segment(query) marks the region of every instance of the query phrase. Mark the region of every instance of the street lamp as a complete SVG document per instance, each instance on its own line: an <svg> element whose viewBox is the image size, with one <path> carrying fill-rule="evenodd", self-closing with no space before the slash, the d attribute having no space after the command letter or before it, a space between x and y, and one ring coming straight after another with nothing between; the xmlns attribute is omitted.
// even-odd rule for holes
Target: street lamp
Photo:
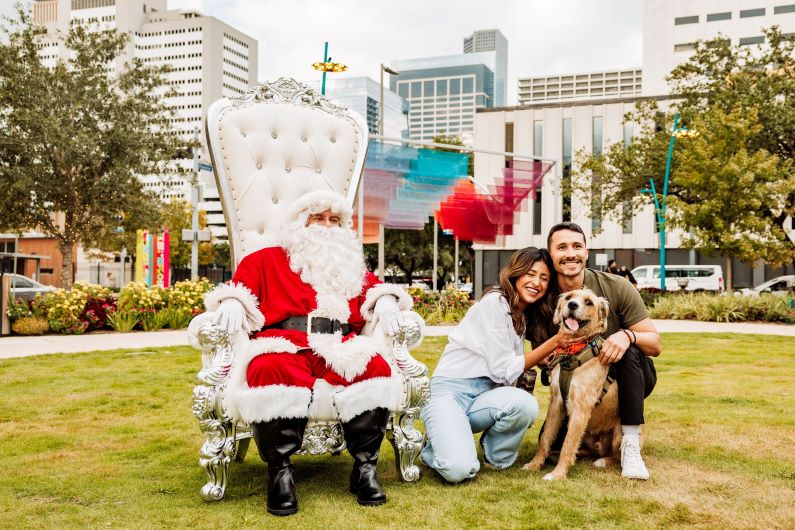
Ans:
<svg viewBox="0 0 795 530"><path fill-rule="evenodd" d="M384 133L384 71L392 75L398 75L400 73L380 63L380 87L379 110L379 124L378 129L379 135L383 137ZM384 228L383 224L379 224L378 255L378 275L380 280L384 281L384 268L385 264L384 253Z"/></svg>
<svg viewBox="0 0 795 530"><path fill-rule="evenodd" d="M662 194L660 199L658 200L654 179L650 178L650 188L643 188L640 193L650 193L654 199L656 217L658 225L660 240L660 288L663 293L666 289L666 275L665 271L666 255L665 245L666 237L665 227L667 206L667 197L671 163L674 144L676 138L685 138L697 135L697 131L688 130L686 127L679 127L679 113L675 114L669 143Z"/></svg>
<svg viewBox="0 0 795 530"><path fill-rule="evenodd" d="M323 62L316 62L312 64L313 69L323 72L322 79L321 94L325 96L325 89L326 73L328 72L337 73L347 71L347 66L341 63L336 63L331 61L331 57L328 57L328 42L325 42Z"/></svg>

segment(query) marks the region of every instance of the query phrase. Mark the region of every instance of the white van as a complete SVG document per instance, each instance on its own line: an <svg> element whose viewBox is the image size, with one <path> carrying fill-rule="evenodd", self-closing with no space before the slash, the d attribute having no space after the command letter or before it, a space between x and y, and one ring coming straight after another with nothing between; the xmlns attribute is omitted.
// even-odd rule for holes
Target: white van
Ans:
<svg viewBox="0 0 795 530"><path fill-rule="evenodd" d="M678 291L683 289L689 292L708 291L723 292L725 287L721 267L717 265L666 265L666 291ZM636 278L639 289L648 288L660 288L660 265L646 265L632 269L632 275Z"/></svg>

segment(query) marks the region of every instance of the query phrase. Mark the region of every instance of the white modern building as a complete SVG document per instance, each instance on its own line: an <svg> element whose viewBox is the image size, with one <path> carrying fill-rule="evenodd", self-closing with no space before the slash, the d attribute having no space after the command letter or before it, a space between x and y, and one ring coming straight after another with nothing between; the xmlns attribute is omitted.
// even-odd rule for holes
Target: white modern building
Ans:
<svg viewBox="0 0 795 530"><path fill-rule="evenodd" d="M379 117L381 110L380 100L381 96L381 87L378 82L368 77L356 77L342 78L336 77L326 81L326 88L325 95L330 101L356 111L364 117L367 123L370 134L375 135L379 134ZM408 104L406 100L395 93L385 86L383 90L384 104L384 136L396 138L408 138ZM320 82L313 82L314 88L320 92Z"/></svg>
<svg viewBox="0 0 795 530"><path fill-rule="evenodd" d="M392 61L389 66L400 74L390 76L390 89L409 102L409 139L429 141L436 135L444 134L461 137L465 144L471 145L473 141L474 118L475 108L494 107L497 101L505 101L504 79L507 68L507 40L498 30L488 30L483 32L477 32L464 40L465 53L456 55L397 60Z"/></svg>
<svg viewBox="0 0 795 530"><path fill-rule="evenodd" d="M46 64L52 64L68 52L54 37L57 31L64 35L73 19L82 21L97 29L115 29L131 36L126 51L117 59L110 71L116 71L133 58L138 58L153 66L168 65L173 69L167 76L167 83L179 93L166 101L174 111L171 134L191 140L201 128L203 116L212 102L220 98L240 95L257 82L258 44L256 40L219 20L195 10L167 10L167 0L37 0L33 5L34 21L48 28L49 38L43 41L41 52ZM142 176L145 186L157 192L163 200L182 199L190 201L190 180L193 174L193 159L176 160L180 173L177 177L166 178L158 175ZM201 177L204 200L200 207L208 212L208 222L215 237L226 239L226 231L217 191L212 176L208 172Z"/></svg>
<svg viewBox="0 0 795 530"><path fill-rule="evenodd" d="M784 34L795 34L795 2L784 0L645 0L643 19L643 66L595 73L522 78L519 82L520 103L517 107L480 108L475 115L474 146L480 149L529 155L555 161L554 168L545 179L542 190L535 201L528 199L521 205L513 235L504 237L493 245L474 245L476 259L475 292L495 281L500 267L505 264L514 250L527 246L545 246L548 230L563 219L579 223L586 232L591 250L590 266L595 266L596 254L604 254L629 267L659 262L659 236L652 207L618 222L591 218L586 207L575 199L566 206L557 191L560 182L569 177L577 152L598 153L603 147L618 141L629 142L640 129L639 124L623 123L624 116L641 97L656 99L663 109L670 102L665 77L671 69L691 57L693 42L723 35L734 44L756 46L762 42L762 28L778 24ZM669 263L726 264L720 256L707 257L698 252L681 249L681 234L671 233L667 239L666 249ZM785 272L762 266L753 269L734 260L733 281L735 287L754 285ZM499 176L506 163L505 156L475 154L475 180L486 186ZM795 238L789 219L791 237ZM571 213L564 218L566 208Z"/></svg>

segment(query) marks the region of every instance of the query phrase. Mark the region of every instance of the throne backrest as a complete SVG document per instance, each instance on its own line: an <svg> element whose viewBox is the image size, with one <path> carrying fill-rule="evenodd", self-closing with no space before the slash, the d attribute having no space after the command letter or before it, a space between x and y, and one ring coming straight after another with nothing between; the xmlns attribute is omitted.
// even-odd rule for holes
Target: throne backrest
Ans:
<svg viewBox="0 0 795 530"><path fill-rule="evenodd" d="M344 195L352 207L360 180L367 149L368 135L366 123L358 113L332 103L308 86L288 78L282 78L272 83L262 83L237 98L216 100L209 108L205 122L205 132L227 227L233 269L245 255L265 247L278 244L287 209L298 197L310 191L331 190Z"/></svg>

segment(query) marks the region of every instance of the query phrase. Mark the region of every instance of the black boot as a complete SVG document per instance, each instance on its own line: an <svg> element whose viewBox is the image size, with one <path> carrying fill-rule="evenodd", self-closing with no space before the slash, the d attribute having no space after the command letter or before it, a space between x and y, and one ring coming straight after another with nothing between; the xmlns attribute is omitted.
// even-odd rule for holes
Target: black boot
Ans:
<svg viewBox="0 0 795 530"><path fill-rule="evenodd" d="M348 422L342 424L344 436L347 448L354 460L353 468L350 478L350 491L357 495L358 504L368 506L380 505L386 502L386 495L377 478L377 463L380 447L385 434L389 413L386 408L378 408L362 413Z"/></svg>
<svg viewBox="0 0 795 530"><path fill-rule="evenodd" d="M276 419L268 422L257 422L251 424L252 432L261 457L267 463L269 477L267 497L267 509L269 513L276 515L289 515L297 512L298 506L293 476L293 466L290 461L290 456L301 448L305 428L307 424L307 418Z"/></svg>

